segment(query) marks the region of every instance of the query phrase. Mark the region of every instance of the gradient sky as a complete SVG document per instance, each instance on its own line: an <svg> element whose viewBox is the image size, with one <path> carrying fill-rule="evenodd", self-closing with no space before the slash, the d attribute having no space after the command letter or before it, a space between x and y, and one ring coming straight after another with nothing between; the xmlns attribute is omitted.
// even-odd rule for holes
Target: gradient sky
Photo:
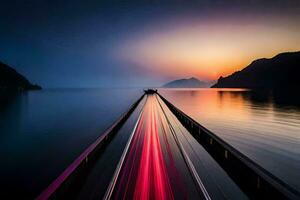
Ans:
<svg viewBox="0 0 300 200"><path fill-rule="evenodd" d="M248 65L252 60L263 57L271 57L283 51L300 51L300 1L285 0L243 1L234 0L196 1L169 0L161 1L120 1L116 0L104 1L70 1L15 0L5 1L1 0L0 5L0 60L12 66L32 81L46 87L97 87L157 86L172 79L194 76L204 80L212 80L227 75Z"/></svg>

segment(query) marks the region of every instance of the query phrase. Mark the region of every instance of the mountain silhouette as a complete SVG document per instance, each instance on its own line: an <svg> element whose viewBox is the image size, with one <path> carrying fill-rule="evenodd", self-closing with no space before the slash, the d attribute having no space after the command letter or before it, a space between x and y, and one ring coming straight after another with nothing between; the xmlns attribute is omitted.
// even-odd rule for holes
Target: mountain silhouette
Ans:
<svg viewBox="0 0 300 200"><path fill-rule="evenodd" d="M0 87L1 89L12 90L34 90L41 89L41 87L37 85L31 84L23 75L19 74L16 70L5 64L1 62L0 63Z"/></svg>
<svg viewBox="0 0 300 200"><path fill-rule="evenodd" d="M265 58L259 59L254 61L249 65L240 71L238 71L224 78L220 77L215 85L211 86L214 88L239 88L262 89L274 89L291 88L295 88L300 86L300 80L299 76L300 72L300 52L288 52L279 54L274 57L269 59Z"/></svg>
<svg viewBox="0 0 300 200"><path fill-rule="evenodd" d="M192 77L193 78L185 79L180 79L172 81L167 83L162 86L164 88L198 88L209 87L209 83L201 81L196 78Z"/></svg>

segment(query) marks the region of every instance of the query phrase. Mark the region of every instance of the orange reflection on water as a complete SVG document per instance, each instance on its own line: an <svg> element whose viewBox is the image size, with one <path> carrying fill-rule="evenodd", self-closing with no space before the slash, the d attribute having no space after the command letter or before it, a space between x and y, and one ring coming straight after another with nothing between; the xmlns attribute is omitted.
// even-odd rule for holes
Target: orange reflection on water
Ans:
<svg viewBox="0 0 300 200"><path fill-rule="evenodd" d="M219 91L212 89L208 90L204 89L203 90L199 90L167 90L168 98L169 99L176 104L179 108L187 113L192 116L199 116L201 120L201 118L214 118L225 119L229 117L233 120L245 120L249 119L250 114L248 110L244 109L246 103L243 97L238 93L245 90L235 90L237 94L233 93L228 93L226 89Z"/></svg>
<svg viewBox="0 0 300 200"><path fill-rule="evenodd" d="M300 115L299 98L296 92L291 93L277 94L273 91L272 93L265 91L250 91L227 89L213 89L177 90L160 90L159 92L176 106L204 126L216 134L250 158L272 173L296 188L300 188L300 176L299 172L300 152Z"/></svg>

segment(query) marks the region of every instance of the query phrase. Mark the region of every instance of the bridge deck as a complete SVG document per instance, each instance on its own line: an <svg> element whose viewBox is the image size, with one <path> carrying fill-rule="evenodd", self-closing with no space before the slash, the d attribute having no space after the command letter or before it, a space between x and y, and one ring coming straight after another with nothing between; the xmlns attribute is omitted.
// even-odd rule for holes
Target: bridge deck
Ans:
<svg viewBox="0 0 300 200"><path fill-rule="evenodd" d="M162 96L158 94L162 100L180 122L199 143L222 168L247 196L254 199L264 199L268 198L275 199L300 199L300 192L291 187L287 184L263 168L243 154L227 143L222 139L204 127L177 108Z"/></svg>
<svg viewBox="0 0 300 200"><path fill-rule="evenodd" d="M106 199L174 199L174 197L180 199L193 198L210 199L209 195L206 190L194 169L193 165L186 154L172 126L167 119L159 103L156 95L148 95L143 111L137 123L136 128L128 142L128 145L124 152L110 186L106 194Z"/></svg>
<svg viewBox="0 0 300 200"><path fill-rule="evenodd" d="M40 195L38 199L47 199L48 197L60 199L71 196L84 199L100 199L104 194L104 199L247 199L254 196L258 198L270 195L275 198L290 197L297 199L297 193L293 193L290 189L274 177L238 152L226 143L183 113L157 93L146 94L146 101L143 95L120 120L108 130L105 137L99 139L90 147L83 153L84 159L80 157L69 167ZM117 131L119 136L110 142ZM101 156L96 152L102 151ZM114 152L119 155L113 157ZM253 179L259 183L251 181Z"/></svg>

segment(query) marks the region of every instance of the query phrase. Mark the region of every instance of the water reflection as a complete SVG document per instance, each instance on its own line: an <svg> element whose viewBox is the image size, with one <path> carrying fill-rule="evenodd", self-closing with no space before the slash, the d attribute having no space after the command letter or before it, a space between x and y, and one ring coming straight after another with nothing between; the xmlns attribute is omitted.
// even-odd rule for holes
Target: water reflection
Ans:
<svg viewBox="0 0 300 200"><path fill-rule="evenodd" d="M216 89L201 89L197 90L162 90L159 92L182 110L206 127L227 141L255 161L300 191L300 184L299 182L300 176L299 172L300 168L300 114L299 96L288 92L278 92L239 90L224 89L220 90Z"/></svg>
<svg viewBox="0 0 300 200"><path fill-rule="evenodd" d="M23 112L23 109L26 104L27 100L27 93L20 95L16 93L12 92L7 92L1 91L0 94L0 125L1 129L0 140L3 141L13 133L18 133L20 130L22 126L22 122L21 120Z"/></svg>
<svg viewBox="0 0 300 200"><path fill-rule="evenodd" d="M2 160L0 167L0 199L6 199L7 194L12 199L17 199L18 195L25 199L32 199L56 177L90 144L109 126L124 112L128 109L130 105L139 98L143 90L133 89L126 90L116 89L44 89L46 90L25 92L20 94L6 94L1 96L0 117L0 152ZM11 191L19 191L16 193L11 193Z"/></svg>

